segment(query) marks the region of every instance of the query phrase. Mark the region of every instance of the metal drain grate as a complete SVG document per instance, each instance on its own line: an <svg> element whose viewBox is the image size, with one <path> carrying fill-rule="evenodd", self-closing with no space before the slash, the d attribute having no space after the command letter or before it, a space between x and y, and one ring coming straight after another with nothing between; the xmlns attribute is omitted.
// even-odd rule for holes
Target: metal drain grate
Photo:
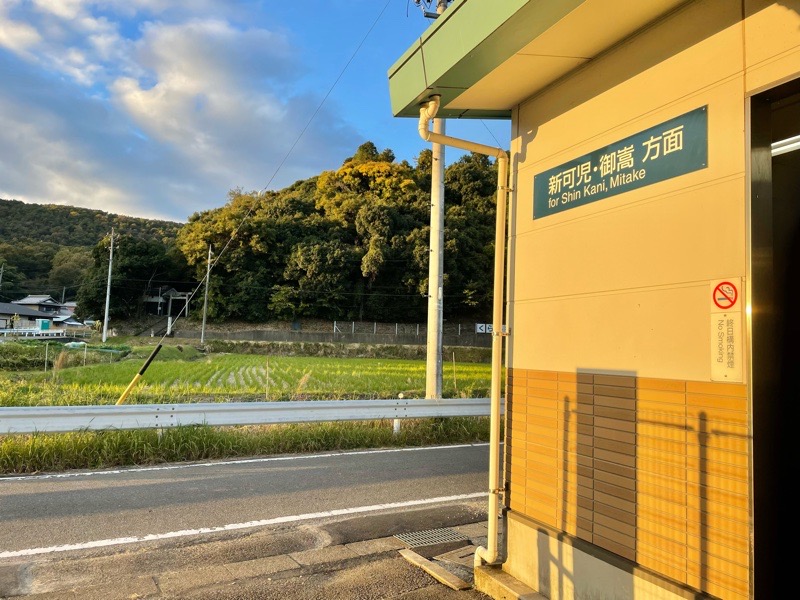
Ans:
<svg viewBox="0 0 800 600"><path fill-rule="evenodd" d="M455 542L464 542L470 540L466 536L448 528L442 528L395 535L394 537L404 543L410 548L431 546L441 544Z"/></svg>

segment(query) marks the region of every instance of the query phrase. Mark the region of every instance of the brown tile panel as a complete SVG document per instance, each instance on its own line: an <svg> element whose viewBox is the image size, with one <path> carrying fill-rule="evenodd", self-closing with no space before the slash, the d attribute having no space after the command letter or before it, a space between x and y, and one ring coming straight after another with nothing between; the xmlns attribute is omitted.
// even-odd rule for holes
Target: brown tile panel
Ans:
<svg viewBox="0 0 800 600"><path fill-rule="evenodd" d="M612 530L621 536L620 540L624 539L629 542L636 539L636 525L616 519L602 513L598 512L594 514L593 525L593 531L608 536L607 532L603 533L605 528Z"/></svg>
<svg viewBox="0 0 800 600"><path fill-rule="evenodd" d="M603 533L611 533L612 535L615 533L604 529L602 533L595 531L592 532L592 543L600 547L615 553L629 560L634 561L636 560L636 551L628 545L617 540L606 537Z"/></svg>
<svg viewBox="0 0 800 600"><path fill-rule="evenodd" d="M631 479L627 477L618 476L613 474L602 471L597 471L594 480L598 482L610 483L619 487L631 490L635 490L637 486L637 483L635 479Z"/></svg>
<svg viewBox="0 0 800 600"><path fill-rule="evenodd" d="M593 392L596 398L597 396L605 397L612 397L620 399L634 399L636 395L636 390L632 387L623 387L603 385L599 385L595 384Z"/></svg>
<svg viewBox="0 0 800 600"><path fill-rule="evenodd" d="M628 444L636 444L636 434L631 431L621 431L618 429L608 429L604 427L595 427L592 433L599 438L621 442Z"/></svg>
<svg viewBox="0 0 800 600"><path fill-rule="evenodd" d="M603 449L596 449L594 453L594 458L631 467L636 467L636 457L622 452L614 452Z"/></svg>
<svg viewBox="0 0 800 600"><path fill-rule="evenodd" d="M635 503L637 496L636 491L603 482L597 482L595 486L598 492L602 492L611 496L630 501Z"/></svg>
<svg viewBox="0 0 800 600"><path fill-rule="evenodd" d="M615 409L610 409L606 408L602 409L597 408L594 419L594 426L619 430L628 432L635 433L636 429L636 423L632 420L621 420L613 413L620 412L629 412L632 414L636 414L632 411L618 411ZM602 411L602 417L599 411Z"/></svg>
<svg viewBox="0 0 800 600"><path fill-rule="evenodd" d="M632 514L636 514L636 506L635 499L627 498L623 498L616 495L610 494L602 490L598 490L594 498L594 503L595 507L600 503L626 511Z"/></svg>
<svg viewBox="0 0 800 600"><path fill-rule="evenodd" d="M631 423L636 421L636 410L609 405L611 403L599 403L594 405L594 415L597 417L602 417L606 419L615 419Z"/></svg>
<svg viewBox="0 0 800 600"><path fill-rule="evenodd" d="M636 452L636 446L633 444L621 442L609 439L597 438L594 442L594 446L598 449L606 450L617 453L634 457Z"/></svg>
<svg viewBox="0 0 800 600"><path fill-rule="evenodd" d="M638 522L638 520L635 514L615 507L597 502L594 508L594 512L598 515L604 515L631 526L636 527ZM585 519L592 520L592 511L586 510Z"/></svg>
<svg viewBox="0 0 800 600"><path fill-rule="evenodd" d="M635 388L637 379L632 376L617 376L611 375L595 374L594 376L593 383L597 386L613 386L631 388Z"/></svg>
<svg viewBox="0 0 800 600"><path fill-rule="evenodd" d="M596 459L594 462L594 471L600 472L600 471L614 474L618 476L627 478L635 482L636 474L636 468Z"/></svg>
<svg viewBox="0 0 800 600"><path fill-rule="evenodd" d="M512 448L507 449L510 509L622 556L671 579L734 600L745 599L748 591L749 557L749 448L746 386L741 385L581 373L509 370L511 419L506 434ZM707 576L705 583L699 580L704 559Z"/></svg>

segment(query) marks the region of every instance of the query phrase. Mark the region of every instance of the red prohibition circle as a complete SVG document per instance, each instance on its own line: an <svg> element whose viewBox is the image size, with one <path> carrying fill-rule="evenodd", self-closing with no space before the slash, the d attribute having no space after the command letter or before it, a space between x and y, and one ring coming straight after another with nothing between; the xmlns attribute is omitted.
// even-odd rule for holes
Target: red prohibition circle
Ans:
<svg viewBox="0 0 800 600"><path fill-rule="evenodd" d="M720 283L714 288L713 297L713 301L718 308L726 310L732 308L735 304L738 298L738 291L736 287L733 283L726 281Z"/></svg>

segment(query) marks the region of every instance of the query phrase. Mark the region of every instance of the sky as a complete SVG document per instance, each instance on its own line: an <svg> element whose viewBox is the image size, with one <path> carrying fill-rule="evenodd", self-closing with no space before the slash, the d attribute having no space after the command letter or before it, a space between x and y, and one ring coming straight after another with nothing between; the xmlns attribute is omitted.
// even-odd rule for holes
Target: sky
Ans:
<svg viewBox="0 0 800 600"><path fill-rule="evenodd" d="M32 203L70 205L137 217L186 222L193 213L225 206L230 190L257 191L282 189L295 182L337 168L367 140L411 163L428 144L419 137L416 119L392 117L387 71L432 23L413 0L310 0L296 3L274 0L0 0L0 198ZM448 120L446 134L494 146L509 147L510 123L506 120ZM463 153L447 147L444 161L450 165Z"/></svg>

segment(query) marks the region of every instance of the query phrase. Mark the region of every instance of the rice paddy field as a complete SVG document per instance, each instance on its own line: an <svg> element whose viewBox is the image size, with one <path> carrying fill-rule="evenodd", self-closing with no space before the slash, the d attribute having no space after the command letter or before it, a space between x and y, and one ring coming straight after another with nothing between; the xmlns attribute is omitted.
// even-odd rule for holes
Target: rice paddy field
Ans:
<svg viewBox="0 0 800 600"><path fill-rule="evenodd" d="M399 433L394 431L392 422L360 422L228 427L181 427L162 431L148 430L86 432L0 436L0 475L84 468L96 468L282 453L488 441L488 418L405 419ZM207 353L190 346L164 345L124 403L166 403L311 400L425 397L425 360L317 356L285 356L227 352ZM115 404L153 351L153 346L102 346L71 349L33 344L0 344L0 406L30 406ZM454 354L452 361L443 361L443 397L488 397L491 375L488 363L458 362Z"/></svg>

